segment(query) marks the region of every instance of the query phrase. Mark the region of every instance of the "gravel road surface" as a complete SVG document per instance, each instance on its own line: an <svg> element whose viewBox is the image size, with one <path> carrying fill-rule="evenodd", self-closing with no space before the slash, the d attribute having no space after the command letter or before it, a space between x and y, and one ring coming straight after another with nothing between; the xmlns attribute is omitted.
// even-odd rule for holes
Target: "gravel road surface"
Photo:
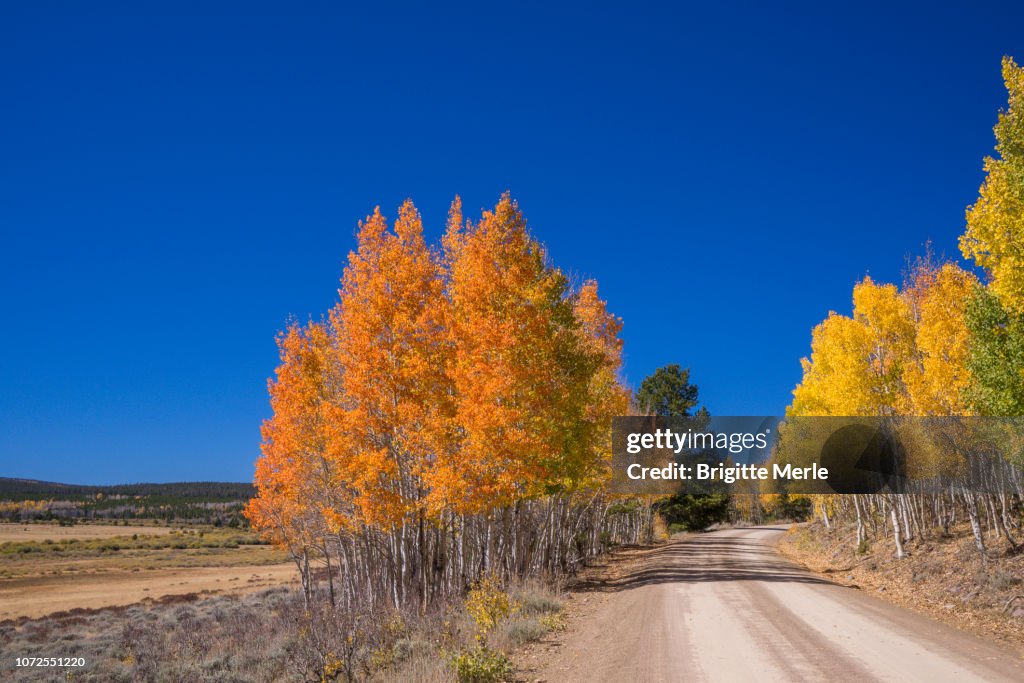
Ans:
<svg viewBox="0 0 1024 683"><path fill-rule="evenodd" d="M1024 681L1024 663L1005 645L994 644L887 603L855 589L832 584L782 557L775 548L786 527L761 527L717 531L669 543L649 552L618 578L592 586L599 603L566 637L535 678L553 683L576 681L922 681L929 682Z"/></svg>

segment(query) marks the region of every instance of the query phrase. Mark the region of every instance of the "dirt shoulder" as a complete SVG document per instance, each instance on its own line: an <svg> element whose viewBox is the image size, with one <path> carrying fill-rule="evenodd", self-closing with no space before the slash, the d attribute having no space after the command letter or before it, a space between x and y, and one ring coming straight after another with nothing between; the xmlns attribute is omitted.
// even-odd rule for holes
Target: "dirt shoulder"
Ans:
<svg viewBox="0 0 1024 683"><path fill-rule="evenodd" d="M540 677L553 658L557 657L567 638L578 634L588 626L591 617L605 609L617 586L634 572L642 568L650 559L651 555L667 543L663 542L645 546L634 546L617 549L602 556L583 569L569 581L561 597L563 601L562 612L565 628L550 632L538 640L528 644L511 655L517 671L517 681L529 681L546 680Z"/></svg>
<svg viewBox="0 0 1024 683"><path fill-rule="evenodd" d="M863 555L855 552L855 531L851 528L826 529L819 522L793 527L779 544L780 552L831 582L859 589L884 600L977 635L985 635L1018 647L1024 645L1024 596L1006 607L1007 602L1016 595L1024 595L1024 554L1008 552L1009 547L994 540L990 541L989 556L983 559L976 549L969 530L965 527L952 529L949 536L910 541L906 546L908 556L900 560L895 559L891 541L876 541Z"/></svg>

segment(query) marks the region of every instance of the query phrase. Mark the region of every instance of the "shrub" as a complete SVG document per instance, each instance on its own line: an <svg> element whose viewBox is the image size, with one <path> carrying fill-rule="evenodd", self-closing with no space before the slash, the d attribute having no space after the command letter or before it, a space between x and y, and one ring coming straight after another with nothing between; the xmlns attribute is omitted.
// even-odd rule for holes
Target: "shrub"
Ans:
<svg viewBox="0 0 1024 683"><path fill-rule="evenodd" d="M730 500L727 494L676 494L655 503L656 511L663 516L671 532L684 531L702 531L713 524L725 521L728 517Z"/></svg>
<svg viewBox="0 0 1024 683"><path fill-rule="evenodd" d="M561 631L566 629L566 625L564 615L560 613L552 613L544 615L539 619L540 623L549 631Z"/></svg>
<svg viewBox="0 0 1024 683"><path fill-rule="evenodd" d="M528 614L532 615L554 613L561 611L562 607L561 602L553 596L534 592L528 592L521 596L521 610L524 614Z"/></svg>
<svg viewBox="0 0 1024 683"><path fill-rule="evenodd" d="M403 662L411 659L414 657L428 655L432 650L430 643L422 640L417 640L405 638L398 638L394 644L392 658L394 662Z"/></svg>
<svg viewBox="0 0 1024 683"><path fill-rule="evenodd" d="M1004 591L1018 585L1022 582L1021 578L1011 573L997 569L989 573L981 571L976 574L976 582L981 586L997 591Z"/></svg>
<svg viewBox="0 0 1024 683"><path fill-rule="evenodd" d="M500 652L490 649L483 645L454 654L451 659L452 666L455 670L456 678L460 683L499 683L507 680L512 676L513 670L512 664L506 656Z"/></svg>
<svg viewBox="0 0 1024 683"><path fill-rule="evenodd" d="M465 602L466 609L477 625L483 637L503 620L516 613L520 608L519 603L515 602L509 594L503 590L498 579L493 576L485 576L478 581L474 587L470 590Z"/></svg>
<svg viewBox="0 0 1024 683"><path fill-rule="evenodd" d="M497 631L503 646L517 647L526 643L538 640L550 630L539 620L535 618L521 618L506 623Z"/></svg>

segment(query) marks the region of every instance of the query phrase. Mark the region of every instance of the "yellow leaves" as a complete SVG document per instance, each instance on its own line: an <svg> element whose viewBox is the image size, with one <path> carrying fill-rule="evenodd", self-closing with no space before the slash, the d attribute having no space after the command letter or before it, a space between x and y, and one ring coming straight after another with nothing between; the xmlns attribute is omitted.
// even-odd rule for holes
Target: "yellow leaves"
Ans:
<svg viewBox="0 0 1024 683"><path fill-rule="evenodd" d="M481 636L485 636L501 622L517 613L521 609L521 605L502 589L500 581L494 575L486 575L478 581L468 593L465 603L465 607L468 613L477 625Z"/></svg>
<svg viewBox="0 0 1024 683"><path fill-rule="evenodd" d="M1007 329L988 325L999 320L999 316L974 328L978 338L971 340L967 307L980 284L974 276L951 263L936 267L925 261L919 263L902 293L891 285L877 285L867 278L855 287L853 319L833 315L813 331L811 359L803 359L803 380L795 391L789 414L862 415L912 414L921 415L963 415L971 412L965 395L986 396L987 410L1010 412L1017 403L1013 398L1013 373L1002 370L1003 357L1013 358L1012 345L1004 344ZM1009 100L995 127L997 157L984 160L985 178L976 201L966 212L967 227L959 242L962 254L990 272L989 289L1003 309L1014 315L1024 314L1024 70L1008 57L1003 59L1002 72ZM979 376L971 377L971 365Z"/></svg>
<svg viewBox="0 0 1024 683"><path fill-rule="evenodd" d="M1001 113L995 129L999 158L986 157L984 164L986 177L979 191L979 198L966 212L967 227L959 242L963 255L989 271L992 277L990 287L1005 308L1016 313L1024 313L1024 71L1009 57L1003 59L1003 76L1008 93L1008 108Z"/></svg>
<svg viewBox="0 0 1024 683"><path fill-rule="evenodd" d="M965 392L972 382L968 366L970 355L970 337L966 321L967 304L975 289L979 284L976 277L952 264L945 264L924 280L924 285L917 286L918 316L915 341L917 352L916 362L909 366L905 375L910 403L910 412L919 415L964 415L970 412L965 399Z"/></svg>
<svg viewBox="0 0 1024 683"><path fill-rule="evenodd" d="M855 286L853 318L832 314L812 332L812 358L803 360L803 379L795 391L788 415L872 416L901 414L932 415L966 414L964 391L971 381L967 365L971 349L965 316L967 303L978 280L952 263L939 267L920 265L903 293L893 285L880 285L867 278Z"/></svg>
<svg viewBox="0 0 1024 683"><path fill-rule="evenodd" d="M872 414L877 408L870 363L871 335L864 323L831 312L827 319L814 328L812 335L812 353L810 358L801 360L804 372L803 380L794 391L794 400L787 413L791 415L824 415L847 416Z"/></svg>

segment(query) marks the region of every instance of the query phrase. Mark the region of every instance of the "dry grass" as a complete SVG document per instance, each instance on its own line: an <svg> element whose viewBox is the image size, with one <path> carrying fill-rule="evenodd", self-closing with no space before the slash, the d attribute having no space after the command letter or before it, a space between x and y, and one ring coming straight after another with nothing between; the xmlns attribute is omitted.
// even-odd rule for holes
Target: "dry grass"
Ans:
<svg viewBox="0 0 1024 683"><path fill-rule="evenodd" d="M0 543L15 542L39 542L46 541L106 539L117 537L130 537L134 534L143 535L165 535L177 530L171 527L159 526L154 524L123 526L93 523L79 523L72 526L61 526L56 523L39 523L0 523ZM195 528L189 527L189 531Z"/></svg>
<svg viewBox="0 0 1024 683"><path fill-rule="evenodd" d="M35 681L42 675L63 680L66 671L11 669L15 657L85 657L86 666L71 673L74 681L319 681L325 667L341 680L438 682L455 680L453 656L479 649L479 629L460 600L436 607L426 615L386 610L330 609L324 595L315 598L308 612L295 586L268 587L297 579L293 563L259 566L261 562L282 557L267 545L224 547L227 531L202 536L212 547L178 547L175 536L115 537L66 540L62 552L48 547L28 552L16 551L22 541L7 544L9 552L0 554L0 681ZM545 582L530 580L505 587L518 610L487 635L489 649L503 657L563 626L561 593ZM156 539L176 541L170 545L150 543ZM114 541L118 550L101 549ZM247 563L225 564L242 557Z"/></svg>
<svg viewBox="0 0 1024 683"><path fill-rule="evenodd" d="M199 593L232 593L249 592L280 584L297 582L298 573L294 564L288 563L261 567L241 566L186 568L140 572L109 571L97 574L74 574L43 578L25 578L0 581L0 620L22 617L39 617L56 612L127 605L166 596Z"/></svg>
<svg viewBox="0 0 1024 683"><path fill-rule="evenodd" d="M42 619L0 623L0 680L15 682L40 680L41 674L64 681L65 670L13 669L14 657L84 657L87 666L66 670L74 673L68 680L91 682L146 681L258 681L297 680L289 676L289 645L294 622L287 618L294 606L294 594L282 588L243 598L222 596L198 601L195 595L169 597L158 603L88 612L83 610Z"/></svg>
<svg viewBox="0 0 1024 683"><path fill-rule="evenodd" d="M451 655L477 647L476 628L460 601L438 606L426 615L377 609L371 612L325 608L322 594L308 611L298 591L281 587L256 593L208 597L193 594L167 597L142 604L98 610L76 610L43 618L0 621L0 680L17 683L39 679L40 671L13 668L14 657L83 657L87 663L70 680L92 682L148 682L297 681L320 680L324 660L330 663L337 680L379 681L417 681L435 683L455 680ZM529 639L545 636L561 612L561 596L542 582L531 581L508 588L520 608L516 616L496 629L490 648L516 648ZM64 671L48 670L49 677L64 680Z"/></svg>
<svg viewBox="0 0 1024 683"><path fill-rule="evenodd" d="M297 573L284 554L266 545L251 545L259 542L255 535L245 531L210 527L175 528L152 526L81 525L69 527L45 524L18 525L21 540L0 543L0 620L25 616L38 617L53 612L84 608L92 609L187 593L249 591L294 580ZM78 536L53 539L58 531Z"/></svg>

